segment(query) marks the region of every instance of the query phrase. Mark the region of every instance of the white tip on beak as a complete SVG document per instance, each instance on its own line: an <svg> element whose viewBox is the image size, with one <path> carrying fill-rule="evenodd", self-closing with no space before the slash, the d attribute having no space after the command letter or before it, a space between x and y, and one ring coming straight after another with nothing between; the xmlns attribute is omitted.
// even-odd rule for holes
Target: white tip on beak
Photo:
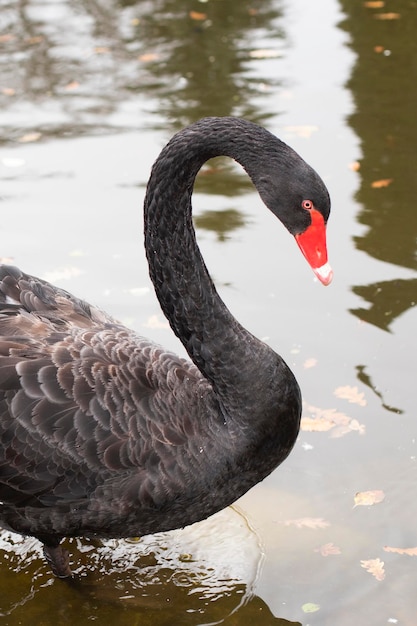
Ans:
<svg viewBox="0 0 417 626"><path fill-rule="evenodd" d="M329 263L327 261L325 264L318 268L313 268L313 270L316 275L321 282L325 285L329 285L332 280L333 276L333 272L331 267Z"/></svg>

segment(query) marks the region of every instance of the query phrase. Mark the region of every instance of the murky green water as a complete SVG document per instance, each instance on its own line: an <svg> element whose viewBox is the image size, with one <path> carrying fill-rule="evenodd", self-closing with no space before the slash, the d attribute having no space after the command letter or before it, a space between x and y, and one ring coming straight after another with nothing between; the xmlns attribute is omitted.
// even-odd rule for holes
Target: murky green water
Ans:
<svg viewBox="0 0 417 626"><path fill-rule="evenodd" d="M241 514L232 510L184 535L164 535L133 542L69 543L78 579L69 585L51 577L33 540L22 541L5 533L1 536L0 615L4 624L111 624L193 625L223 622L229 625L298 623L307 626L366 624L416 625L417 546L416 389L417 213L415 209L417 53L415 35L417 5L411 0L375 4L345 0L237 2L231 0L135 2L0 1L0 210L0 256L101 306L136 329L173 349L182 350L162 318L148 278L141 238L141 204L150 166L172 132L204 115L241 115L263 124L294 147L321 173L331 191L333 210L328 230L330 259L335 271L334 283L326 289L317 284L293 242L263 207L243 173L221 158L202 171L195 196L195 219L201 248L221 294L240 321L280 352L290 362L304 393L306 419L296 447L285 464L238 502ZM382 503L353 507L356 492L384 491Z"/></svg>

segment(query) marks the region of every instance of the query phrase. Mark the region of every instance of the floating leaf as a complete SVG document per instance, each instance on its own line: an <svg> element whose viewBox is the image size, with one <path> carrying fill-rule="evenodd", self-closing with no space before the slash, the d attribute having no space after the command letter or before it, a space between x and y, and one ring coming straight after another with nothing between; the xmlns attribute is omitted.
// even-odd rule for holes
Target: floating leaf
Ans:
<svg viewBox="0 0 417 626"><path fill-rule="evenodd" d="M382 581L385 577L384 562L377 558L378 559L361 560L361 566L374 576L378 581Z"/></svg>
<svg viewBox="0 0 417 626"><path fill-rule="evenodd" d="M320 605L313 603L306 603L301 606L304 613L311 613L316 612L320 610Z"/></svg>
<svg viewBox="0 0 417 626"><path fill-rule="evenodd" d="M195 11L191 11L190 10L189 15L192 20L201 21L207 19L207 14L200 12Z"/></svg>
<svg viewBox="0 0 417 626"><path fill-rule="evenodd" d="M158 60L159 56L157 53L144 53L138 57L138 60L142 62L150 62Z"/></svg>
<svg viewBox="0 0 417 626"><path fill-rule="evenodd" d="M388 12L390 13L382 13L376 14L373 16L377 19L382 20L393 20L400 19L401 15L398 13L392 12Z"/></svg>
<svg viewBox="0 0 417 626"><path fill-rule="evenodd" d="M39 140L41 138L42 134L39 132L30 132L32 133L27 133L24 135L18 138L18 142L21 143L26 143L35 142Z"/></svg>
<svg viewBox="0 0 417 626"><path fill-rule="evenodd" d="M258 49L250 51L249 56L252 58L260 59L275 58L282 56L282 52L280 50L274 49Z"/></svg>
<svg viewBox="0 0 417 626"><path fill-rule="evenodd" d="M346 386L342 386L335 389L334 395L339 398L348 400L351 403L357 404L361 406L366 406L367 403L365 398L364 393L360 392L356 386L354 387L348 385Z"/></svg>
<svg viewBox="0 0 417 626"><path fill-rule="evenodd" d="M369 0L371 1L366 1L364 2L364 6L368 8L383 8L385 4L385 2L381 0Z"/></svg>
<svg viewBox="0 0 417 626"><path fill-rule="evenodd" d="M371 183L371 187L376 189L388 187L393 181L393 179L391 178L389 179L384 179L376 180Z"/></svg>
<svg viewBox="0 0 417 626"><path fill-rule="evenodd" d="M326 557L330 555L337 555L341 554L341 551L339 547L334 545L333 543L327 543L314 550L314 551L319 553L323 556Z"/></svg>
<svg viewBox="0 0 417 626"><path fill-rule="evenodd" d="M380 54L380 53L384 52L385 48L384 47L380 45L376 45L375 47L374 45L374 50L375 52Z"/></svg>
<svg viewBox="0 0 417 626"><path fill-rule="evenodd" d="M355 419L350 418L345 414L334 409L320 409L305 403L303 416L301 422L301 430L309 432L324 432L332 430L331 437L340 437L350 432L356 431L360 434L365 434L365 426L361 424ZM308 412L311 415L304 415Z"/></svg>
<svg viewBox="0 0 417 626"><path fill-rule="evenodd" d="M388 546L384 546L384 551L404 555L413 556L417 556L417 547L409 548L397 548Z"/></svg>
<svg viewBox="0 0 417 626"><path fill-rule="evenodd" d="M296 126L285 126L284 129L286 132L294 134L302 138L310 138L314 132L318 131L318 127L311 125Z"/></svg>
<svg viewBox="0 0 417 626"><path fill-rule="evenodd" d="M334 422L325 418L320 418L302 417L301 422L301 430L308 432L325 432L331 429L335 426Z"/></svg>
<svg viewBox="0 0 417 626"><path fill-rule="evenodd" d="M380 503L385 499L385 493L381 490L371 490L369 491L359 492L355 494L354 499L355 505L354 503L354 508L357 506L371 506Z"/></svg>
<svg viewBox="0 0 417 626"><path fill-rule="evenodd" d="M0 43L7 43L15 39L15 37L14 35L10 33L7 33L3 35L0 35Z"/></svg>
<svg viewBox="0 0 417 626"><path fill-rule="evenodd" d="M306 359L303 365L304 368L307 369L311 368L316 366L318 361L314 358L312 357L307 359Z"/></svg>
<svg viewBox="0 0 417 626"><path fill-rule="evenodd" d="M305 518L300 518L289 520L283 522L285 526L294 526L300 529L304 528L313 529L313 530L327 528L331 524L322 518L313 518L307 517Z"/></svg>

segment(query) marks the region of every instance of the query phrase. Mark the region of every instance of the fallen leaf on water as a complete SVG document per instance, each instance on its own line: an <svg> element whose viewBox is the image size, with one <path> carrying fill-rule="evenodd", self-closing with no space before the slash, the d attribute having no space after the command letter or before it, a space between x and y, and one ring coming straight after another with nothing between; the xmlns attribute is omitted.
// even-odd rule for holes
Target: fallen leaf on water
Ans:
<svg viewBox="0 0 417 626"><path fill-rule="evenodd" d="M333 543L327 543L314 550L314 551L319 553L323 556L326 557L330 555L337 555L341 554L341 551L339 547L334 545Z"/></svg>
<svg viewBox="0 0 417 626"><path fill-rule="evenodd" d="M381 0L369 0L371 1L366 1L364 2L364 6L368 8L382 8L385 4L385 2Z"/></svg>
<svg viewBox="0 0 417 626"><path fill-rule="evenodd" d="M327 528L331 524L322 518L313 518L307 517L305 518L299 518L286 521L282 523L286 526L294 526L300 529L304 528L313 529L313 530Z"/></svg>
<svg viewBox="0 0 417 626"><path fill-rule="evenodd" d="M380 53L384 52L385 48L383 47L385 46L377 45L373 47L375 52L380 54Z"/></svg>
<svg viewBox="0 0 417 626"><path fill-rule="evenodd" d="M357 404L361 406L366 406L367 403L363 392L359 392L358 388L347 385L345 386L340 386L334 390L334 395L339 398L348 400L351 403Z"/></svg>
<svg viewBox="0 0 417 626"><path fill-rule="evenodd" d="M309 125L293 125L291 126L285 126L284 129L286 132L294 134L302 138L310 138L314 132L319 130L317 126Z"/></svg>
<svg viewBox="0 0 417 626"><path fill-rule="evenodd" d="M301 418L301 430L307 432L325 432L331 429L335 426L335 423L328 419L321 417L316 418L306 417Z"/></svg>
<svg viewBox="0 0 417 626"><path fill-rule="evenodd" d="M282 54L280 50L274 49L257 49L249 52L249 56L252 58L260 59L275 58L282 56Z"/></svg>
<svg viewBox="0 0 417 626"><path fill-rule="evenodd" d="M371 490L369 491L359 492L355 494L354 499L355 505L354 503L354 508L357 506L369 506L374 505L380 503L385 499L385 493L381 490Z"/></svg>
<svg viewBox="0 0 417 626"><path fill-rule="evenodd" d="M397 548L388 546L384 546L384 551L404 555L413 556L417 556L417 547L409 548Z"/></svg>
<svg viewBox="0 0 417 626"><path fill-rule="evenodd" d="M374 576L378 581L382 581L385 577L384 562L377 558L378 559L361 560L361 566Z"/></svg>
<svg viewBox="0 0 417 626"><path fill-rule="evenodd" d="M304 613L311 613L316 612L320 610L320 606L319 604L311 603L306 603L301 606Z"/></svg>
<svg viewBox="0 0 417 626"><path fill-rule="evenodd" d="M20 143L26 143L35 142L39 140L41 138L42 134L39 132L30 132L32 133L27 133L23 136L19 137L17 141Z"/></svg>
<svg viewBox="0 0 417 626"><path fill-rule="evenodd" d="M388 187L393 181L393 179L382 179L374 181L371 183L371 187L376 189Z"/></svg>
<svg viewBox="0 0 417 626"><path fill-rule="evenodd" d="M138 60L142 62L149 62L158 60L159 56L157 53L144 53L138 57Z"/></svg>
<svg viewBox="0 0 417 626"><path fill-rule="evenodd" d="M400 19L401 15L398 13L392 12L388 12L390 13L382 13L376 14L373 16L377 19L382 20L393 20Z"/></svg>
<svg viewBox="0 0 417 626"><path fill-rule="evenodd" d="M331 437L340 437L350 432L356 431L360 434L365 434L365 426L356 420L351 418L345 414L334 409L321 409L305 403L303 407L303 416L301 420L301 430L308 432L324 432L332 430Z"/></svg>
<svg viewBox="0 0 417 626"><path fill-rule="evenodd" d="M207 14L200 12L194 11L190 11L189 14L190 18L197 21L202 21L206 19L207 18Z"/></svg>
<svg viewBox="0 0 417 626"><path fill-rule="evenodd" d="M357 432L361 435L365 434L365 429L366 431L365 425L360 423L357 419L351 419L349 423L340 425L333 429L331 433L331 438L337 438L341 437L350 432Z"/></svg>
<svg viewBox="0 0 417 626"><path fill-rule="evenodd" d="M316 366L318 361L314 358L312 357L305 360L303 366L306 369L308 369L313 367Z"/></svg>
<svg viewBox="0 0 417 626"><path fill-rule="evenodd" d="M14 35L10 33L7 33L3 35L0 35L0 43L6 43L15 39L15 37Z"/></svg>

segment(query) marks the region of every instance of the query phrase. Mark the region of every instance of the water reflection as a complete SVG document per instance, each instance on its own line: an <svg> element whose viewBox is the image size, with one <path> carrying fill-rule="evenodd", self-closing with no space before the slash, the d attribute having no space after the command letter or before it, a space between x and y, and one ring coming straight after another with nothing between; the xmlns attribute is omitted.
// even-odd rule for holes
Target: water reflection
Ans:
<svg viewBox="0 0 417 626"><path fill-rule="evenodd" d="M417 126L415 122L415 104L417 100L417 86L415 67L417 56L417 43L415 31L416 6L412 0L402 2L398 13L390 12L385 3L359 3L341 0L342 7L348 17L342 25L351 34L351 44L358 56L348 85L353 94L356 106L349 122L360 138L363 156L359 171L361 182L357 197L362 207L357 219L368 228L365 233L354 238L356 246L375 258L401 267L417 269L417 212L414 207L417 194L417 179L415 175L415 153L417 142ZM416 279L383 281L373 284L352 287L354 291L370 303L370 309L359 308L352 311L358 317L387 331L398 316L417 303Z"/></svg>
<svg viewBox="0 0 417 626"><path fill-rule="evenodd" d="M54 579L43 561L39 543L33 539L25 539L4 530L0 536L2 559L0 579L3 589L8 587L8 595L1 598L0 615L7 618L9 624L34 622L51 623L55 617L60 624L98 620L102 623L132 624L133 617L142 624L178 624L194 626L211 623L246 624L245 620L256 614L258 624L266 626L270 624L291 624L273 616L262 600L252 594L262 563L262 550L258 537L242 514L237 509L229 508L207 520L182 530L162 533L136 540L89 541L78 539L69 542L77 577L69 581ZM43 602L36 601L39 594Z"/></svg>
<svg viewBox="0 0 417 626"><path fill-rule="evenodd" d="M235 2L228 0L201 5L205 12L195 12L195 3L190 0L162 0L158 2L109 0L99 3L92 0L81 0L77 3L33 0L11 0L2 11L2 34L0 38L0 101L1 107L0 122L4 127L2 142L24 138L24 130L35 129L44 136L77 136L84 133L108 132L111 128L136 128L144 123L136 98L146 95L148 108L155 117L152 124L156 126L162 115L164 128L169 125L167 134L205 115L240 115L259 121L269 116L264 106L261 114L257 96L263 96L276 81L259 71L259 62L252 58L253 42L273 36L275 48L282 43L282 32L275 21L281 13L268 2Z"/></svg>

